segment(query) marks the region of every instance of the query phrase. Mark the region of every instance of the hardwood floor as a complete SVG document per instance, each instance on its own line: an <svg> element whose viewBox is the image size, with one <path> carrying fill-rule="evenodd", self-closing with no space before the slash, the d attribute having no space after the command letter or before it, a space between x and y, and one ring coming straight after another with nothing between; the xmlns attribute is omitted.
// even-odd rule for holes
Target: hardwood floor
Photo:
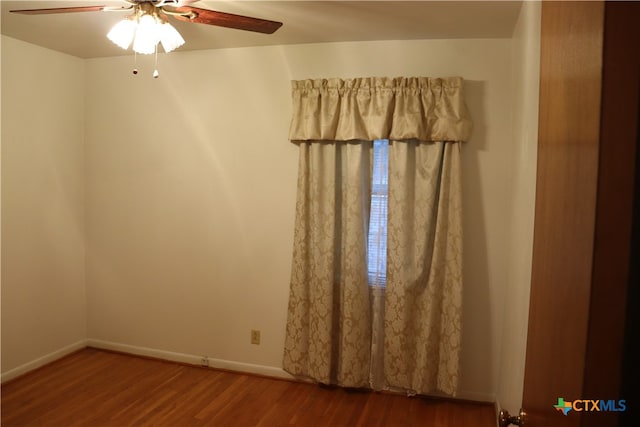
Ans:
<svg viewBox="0 0 640 427"><path fill-rule="evenodd" d="M301 426L381 426L496 427L494 405L386 394L364 391L353 391L190 366L87 348L2 385L1 410L2 427L21 426Z"/></svg>

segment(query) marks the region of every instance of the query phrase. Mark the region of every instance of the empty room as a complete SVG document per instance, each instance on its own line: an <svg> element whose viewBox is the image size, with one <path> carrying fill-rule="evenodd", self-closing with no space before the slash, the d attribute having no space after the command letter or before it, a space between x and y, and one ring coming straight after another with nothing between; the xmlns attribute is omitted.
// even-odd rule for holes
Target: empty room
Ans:
<svg viewBox="0 0 640 427"><path fill-rule="evenodd" d="M508 426L616 426L631 418L635 354L630 343L638 323L630 309L638 273L630 261L639 249L635 163L638 114L638 61L631 56L638 4L495 1L278 1L78 0L74 1L1 1L1 365L3 426L276 426ZM584 409L600 398L603 410Z"/></svg>

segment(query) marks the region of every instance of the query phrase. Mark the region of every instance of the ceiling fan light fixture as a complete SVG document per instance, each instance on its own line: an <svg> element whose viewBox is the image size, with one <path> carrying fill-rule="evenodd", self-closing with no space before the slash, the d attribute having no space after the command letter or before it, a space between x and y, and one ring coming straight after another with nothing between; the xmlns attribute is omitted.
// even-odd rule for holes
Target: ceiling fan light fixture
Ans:
<svg viewBox="0 0 640 427"><path fill-rule="evenodd" d="M183 38L177 30L170 24L170 23L166 22L160 25L160 40L162 44L164 51L168 53L183 45L185 42Z"/></svg>
<svg viewBox="0 0 640 427"><path fill-rule="evenodd" d="M168 21L166 16L162 13L151 3L142 3L135 6L135 13L127 18L116 23L107 36L115 44L124 49L128 49L133 40L132 48L136 53L143 54L152 54L157 52L157 43L161 43L165 52L170 52L183 45L185 41L179 33Z"/></svg>
<svg viewBox="0 0 640 427"><path fill-rule="evenodd" d="M123 49L128 49L132 41L136 31L136 24L133 20L129 19L123 19L114 25L107 35L107 38L117 45Z"/></svg>
<svg viewBox="0 0 640 427"><path fill-rule="evenodd" d="M152 54L156 52L156 46L159 41L159 25L154 17L150 15L144 15L139 18L135 34L133 45L133 50L138 53L143 54Z"/></svg>

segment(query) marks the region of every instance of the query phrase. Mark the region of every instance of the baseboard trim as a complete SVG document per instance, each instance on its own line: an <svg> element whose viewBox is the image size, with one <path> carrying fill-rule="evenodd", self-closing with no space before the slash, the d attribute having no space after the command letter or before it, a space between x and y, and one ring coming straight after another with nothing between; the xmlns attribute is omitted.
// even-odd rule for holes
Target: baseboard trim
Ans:
<svg viewBox="0 0 640 427"><path fill-rule="evenodd" d="M202 360L203 356L174 352L107 341L92 339L88 339L85 346L101 349L131 354L193 365L202 366ZM206 357L210 368L221 369L243 373L247 373L280 379L295 380L295 378L282 369L274 367Z"/></svg>
<svg viewBox="0 0 640 427"><path fill-rule="evenodd" d="M32 361L19 366L6 372L3 372L0 377L0 382L4 383L27 373L48 364L76 351L83 349L87 346L87 340L81 340L72 344L38 358Z"/></svg>

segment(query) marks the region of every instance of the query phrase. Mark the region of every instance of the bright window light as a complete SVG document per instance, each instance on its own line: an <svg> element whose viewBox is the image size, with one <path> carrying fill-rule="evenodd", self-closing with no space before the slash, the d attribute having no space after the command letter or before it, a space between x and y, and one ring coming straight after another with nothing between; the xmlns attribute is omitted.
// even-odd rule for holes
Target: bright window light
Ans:
<svg viewBox="0 0 640 427"><path fill-rule="evenodd" d="M388 160L389 140L375 140L373 144L372 194L371 199L369 229L367 250L368 256L368 280L370 286L379 287L386 287L387 246L388 195Z"/></svg>

